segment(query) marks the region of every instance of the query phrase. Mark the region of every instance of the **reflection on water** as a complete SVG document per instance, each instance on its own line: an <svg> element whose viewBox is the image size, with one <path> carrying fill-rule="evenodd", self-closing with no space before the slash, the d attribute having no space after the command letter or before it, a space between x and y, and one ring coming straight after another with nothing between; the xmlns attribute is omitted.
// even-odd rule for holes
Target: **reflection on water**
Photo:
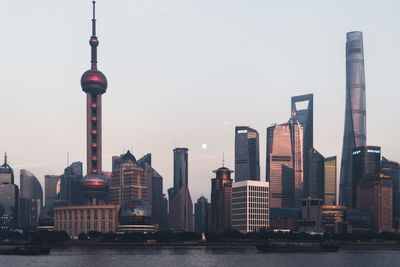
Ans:
<svg viewBox="0 0 400 267"><path fill-rule="evenodd" d="M400 258L400 254L398 249L383 250L363 249L343 249L336 253L260 253L254 248L245 247L233 248L201 248L195 247L189 248L185 247L173 248L140 248L118 247L108 248L73 247L57 248L52 250L50 255L42 256L14 256L2 255L0 259L0 266L82 266L86 267L93 266L99 267L104 266L220 266L293 266L333 266L337 267L342 266L349 266L353 267L364 266L377 266L381 267L392 266L399 266Z"/></svg>

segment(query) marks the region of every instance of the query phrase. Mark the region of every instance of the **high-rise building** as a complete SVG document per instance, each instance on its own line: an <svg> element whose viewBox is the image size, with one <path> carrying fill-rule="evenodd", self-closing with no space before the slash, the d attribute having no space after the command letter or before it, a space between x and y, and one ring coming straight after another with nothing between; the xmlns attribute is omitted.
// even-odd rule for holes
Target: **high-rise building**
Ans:
<svg viewBox="0 0 400 267"><path fill-rule="evenodd" d="M40 183L36 177L30 172L28 170L22 169L20 172L20 219L21 227L24 229L34 228L38 225L38 221L41 209L43 205L43 192L42 187Z"/></svg>
<svg viewBox="0 0 400 267"><path fill-rule="evenodd" d="M336 156L331 157L325 158L324 165L324 204L327 205L336 205L337 182L337 161Z"/></svg>
<svg viewBox="0 0 400 267"><path fill-rule="evenodd" d="M346 53L346 103L345 120L343 144L340 178L339 203L342 205L349 207L354 206L352 202L353 189L352 174L352 153L354 148L366 145L366 106L365 83L364 57L363 40L362 32L347 32Z"/></svg>
<svg viewBox="0 0 400 267"><path fill-rule="evenodd" d="M360 181L368 179L374 179L380 175L381 169L381 148L376 146L361 146L353 149L352 156L352 189L351 193L352 199L349 203L351 208L357 208L357 186Z"/></svg>
<svg viewBox="0 0 400 267"><path fill-rule="evenodd" d="M146 179L146 183L148 190L148 198L147 202L151 207L152 216L151 217L152 224L157 225L162 225L163 193L163 178L152 166L151 154L149 153L137 161L138 165L144 169Z"/></svg>
<svg viewBox="0 0 400 267"><path fill-rule="evenodd" d="M269 183L267 182L245 180L247 181L235 182L232 185L232 228L240 231L241 232L251 232L269 228Z"/></svg>
<svg viewBox="0 0 400 267"><path fill-rule="evenodd" d="M303 165L303 129L299 122L291 119L289 122L281 124L277 124L267 128L267 148L266 171L266 176L267 180L270 184L270 198L271 208L299 208L301 200L303 197L303 173L302 169Z"/></svg>
<svg viewBox="0 0 400 267"><path fill-rule="evenodd" d="M310 186L308 180L310 176L309 173L309 158L307 154L313 147L313 94L308 94L306 95L295 96L291 98L291 113L292 119L297 120L303 128L303 165L304 191L304 195L306 198L309 194L308 190Z"/></svg>
<svg viewBox="0 0 400 267"><path fill-rule="evenodd" d="M10 231L15 230L18 226L19 204L18 206L19 197L19 193L18 186L14 184L14 176L13 169L8 165L7 160L7 155L5 154L4 164L0 166L0 231Z"/></svg>
<svg viewBox="0 0 400 267"><path fill-rule="evenodd" d="M82 192L86 199L88 204L104 204L104 200L106 196L108 188L108 181L102 173L102 96L106 91L108 83L104 74L97 69L97 47L99 43L96 33L95 4L95 0L93 2L92 35L89 42L91 47L91 69L85 72L81 78L81 83L82 89L86 94L87 103L86 104L87 116L86 120L87 124L87 174L81 181Z"/></svg>
<svg viewBox="0 0 400 267"><path fill-rule="evenodd" d="M357 209L363 211L367 211L371 214L372 218L372 227L374 232L378 233L385 232L389 232L393 231L392 227L393 219L392 200L393 202L393 186L392 179L388 176L381 174L373 176L368 175L365 179L360 180L357 185Z"/></svg>
<svg viewBox="0 0 400 267"><path fill-rule="evenodd" d="M170 199L169 202L169 228L173 230L188 231L193 231L193 204L190 195L188 185L188 148L177 148L173 150L174 154L174 186L172 190L169 190Z"/></svg>
<svg viewBox="0 0 400 267"><path fill-rule="evenodd" d="M5 152L4 160L4 164L0 166L0 184L4 184L5 183L10 184L14 184L14 176L13 169L8 165L7 160L7 155Z"/></svg>
<svg viewBox="0 0 400 267"><path fill-rule="evenodd" d="M195 203L195 232L200 233L204 233L208 232L209 228L210 207L210 205L207 199L203 196L201 196L197 201L197 203Z"/></svg>
<svg viewBox="0 0 400 267"><path fill-rule="evenodd" d="M46 205L53 201L55 201L57 198L57 184L60 178L60 176L56 175L45 175L44 179L45 183L45 203Z"/></svg>
<svg viewBox="0 0 400 267"><path fill-rule="evenodd" d="M117 205L121 205L125 202L132 199L136 199L141 200L148 201L148 193L147 189L146 178L143 168L138 165L136 159L128 149L126 154L122 155L120 160L119 169L114 169L112 173L110 191L110 204Z"/></svg>
<svg viewBox="0 0 400 267"><path fill-rule="evenodd" d="M400 164L397 162L386 159L388 158L382 157L381 167L382 169L382 174L388 176L392 179L393 187L393 227L395 228L399 228L400 226Z"/></svg>
<svg viewBox="0 0 400 267"><path fill-rule="evenodd" d="M83 171L82 162L73 162L71 165L64 169L64 173L60 176L59 183L59 187L60 185L59 191L58 198L66 201L75 205L80 205L84 204L84 200L83 196L81 192L81 181L83 177Z"/></svg>
<svg viewBox="0 0 400 267"><path fill-rule="evenodd" d="M325 159L315 148L311 148L308 152L308 156L309 168L308 166L309 173L309 177L307 180L309 181L308 185L309 187L307 197L310 197L320 199L324 199L324 167Z"/></svg>
<svg viewBox="0 0 400 267"><path fill-rule="evenodd" d="M237 126L235 129L235 181L253 180L260 181L260 172L259 149L259 135L257 131L249 127L245 126Z"/></svg>
<svg viewBox="0 0 400 267"><path fill-rule="evenodd" d="M222 231L231 228L231 220L232 190L232 183L231 174L234 172L225 167L222 167L214 171L216 178L211 179L211 229L214 231Z"/></svg>

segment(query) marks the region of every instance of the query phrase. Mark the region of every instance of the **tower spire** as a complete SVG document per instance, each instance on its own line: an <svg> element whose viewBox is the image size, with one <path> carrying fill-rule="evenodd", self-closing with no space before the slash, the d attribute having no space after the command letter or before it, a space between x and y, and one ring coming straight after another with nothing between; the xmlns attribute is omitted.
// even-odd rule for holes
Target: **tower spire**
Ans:
<svg viewBox="0 0 400 267"><path fill-rule="evenodd" d="M96 34L96 24L95 11L95 7L96 1L92 1L93 5L93 9L92 28L92 35L90 39L91 53L91 69L96 70L97 70L97 47L99 44Z"/></svg>
<svg viewBox="0 0 400 267"><path fill-rule="evenodd" d="M225 160L224 159L224 153L222 153L222 166L224 167Z"/></svg>
<svg viewBox="0 0 400 267"><path fill-rule="evenodd" d="M4 161L4 165L7 165L7 154L5 151Z"/></svg>

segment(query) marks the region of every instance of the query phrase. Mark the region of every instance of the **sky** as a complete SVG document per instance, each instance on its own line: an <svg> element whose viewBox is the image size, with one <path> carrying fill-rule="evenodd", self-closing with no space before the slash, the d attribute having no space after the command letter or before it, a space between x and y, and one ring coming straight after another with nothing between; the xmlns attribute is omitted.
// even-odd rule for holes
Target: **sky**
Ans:
<svg viewBox="0 0 400 267"><path fill-rule="evenodd" d="M272 124L286 122L290 116L290 96L314 93L314 146L324 157L338 155L339 167L342 146L345 104L345 48L346 32L360 30L364 36L367 108L367 144L381 146L383 155L391 160L400 161L398 106L400 95L399 67L400 57L399 9L400 1L394 0L369 1L363 0L289 0L277 1L255 0L124 0L112 1L98 0L97 5L98 67L107 77L109 86L103 97L103 170L111 171L111 157L129 149L138 159L147 153L152 153L154 168L164 177L164 191L173 185L173 148L178 147L189 147L189 187L193 202L202 195L210 199L212 171L221 166L223 152L225 156L225 166L234 169L234 127L238 125L250 126L259 132L261 176L265 182L265 164L266 128ZM81 74L90 68L91 0L53 1L1 0L0 19L0 117L0 156L7 152L9 164L13 167L18 185L20 169L28 169L36 175L44 187L44 174L62 174L68 162L81 161L86 165L86 101L80 83Z"/></svg>

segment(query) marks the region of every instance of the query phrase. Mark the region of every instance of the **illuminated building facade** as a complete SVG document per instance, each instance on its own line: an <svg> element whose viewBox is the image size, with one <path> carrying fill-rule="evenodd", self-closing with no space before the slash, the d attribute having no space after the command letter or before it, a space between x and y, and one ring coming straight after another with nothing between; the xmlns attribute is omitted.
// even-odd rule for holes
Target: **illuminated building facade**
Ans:
<svg viewBox="0 0 400 267"><path fill-rule="evenodd" d="M4 164L0 166L0 231L11 231L15 230L18 226L19 204L19 193L18 186L14 184L14 176L13 169L8 165L7 160L7 156L5 153Z"/></svg>
<svg viewBox="0 0 400 267"><path fill-rule="evenodd" d="M293 208L300 207L301 200L303 197L303 173L302 169L303 165L303 129L299 122L291 119L289 122L272 126L267 128L267 155L266 174L267 180L270 184L270 202L272 208Z"/></svg>
<svg viewBox="0 0 400 267"><path fill-rule="evenodd" d="M362 32L355 31L347 33L346 52L346 99L345 120L343 144L340 178L339 203L344 206L351 207L355 206L353 197L354 187L353 189L352 153L354 148L366 145L366 106L365 83L364 57L363 40Z"/></svg>
<svg viewBox="0 0 400 267"><path fill-rule="evenodd" d="M251 232L269 228L269 183L267 182L245 180L247 181L235 182L232 185L232 228L241 232Z"/></svg>
<svg viewBox="0 0 400 267"><path fill-rule="evenodd" d="M254 180L259 181L260 179L259 147L259 135L257 131L249 127L245 126L236 126L235 129L235 181Z"/></svg>
<svg viewBox="0 0 400 267"><path fill-rule="evenodd" d="M304 189L304 193L303 191L305 197L310 196L308 191L310 187L308 179L310 178L309 169L310 166L308 154L307 154L313 147L313 94L308 94L306 95L295 96L291 98L291 116L293 120L297 120L303 128L303 167Z"/></svg>
<svg viewBox="0 0 400 267"><path fill-rule="evenodd" d="M231 220L232 190L232 183L231 174L234 172L225 167L222 167L214 171L216 178L211 179L211 229L214 231L222 231L231 228Z"/></svg>

